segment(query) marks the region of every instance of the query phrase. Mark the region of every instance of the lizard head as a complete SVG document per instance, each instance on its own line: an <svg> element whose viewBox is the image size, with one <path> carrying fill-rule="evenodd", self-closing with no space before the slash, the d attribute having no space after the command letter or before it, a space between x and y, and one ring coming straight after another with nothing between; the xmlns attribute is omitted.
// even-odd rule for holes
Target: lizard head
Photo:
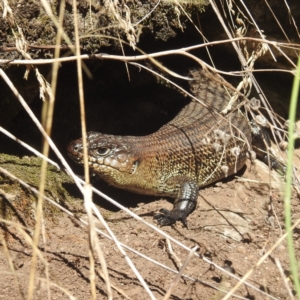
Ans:
<svg viewBox="0 0 300 300"><path fill-rule="evenodd" d="M96 132L87 132L87 150L89 167L98 175L105 178L109 181L116 180L118 176L122 176L122 174L134 174L139 163L138 156L133 149L132 144L130 141L130 137L110 135L103 134ZM78 139L71 142L68 146L67 150L70 157L79 164L83 165L84 163L82 139Z"/></svg>

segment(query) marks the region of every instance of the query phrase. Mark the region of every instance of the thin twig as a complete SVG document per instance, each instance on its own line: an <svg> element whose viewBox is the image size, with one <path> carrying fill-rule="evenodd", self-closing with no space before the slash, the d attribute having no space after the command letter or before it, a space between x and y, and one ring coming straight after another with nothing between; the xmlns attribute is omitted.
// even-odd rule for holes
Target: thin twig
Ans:
<svg viewBox="0 0 300 300"><path fill-rule="evenodd" d="M247 280L251 275L265 260L286 238L288 234L294 230L300 223L300 219L298 219L294 224L294 225L289 228L288 228L287 232L280 237L272 246L258 261L240 280L224 298L222 298L222 300L226 300L230 298L237 289L243 284L245 284L245 280ZM271 297L269 294L268 297Z"/></svg>
<svg viewBox="0 0 300 300"><path fill-rule="evenodd" d="M170 268L143 254L137 251L122 243L120 243L121 246L135 254L169 271L175 274L179 271ZM44 195L44 199L64 212L68 215L75 218L75 219L88 226L89 224L88 222L81 218L76 217L74 214L50 198ZM9 172L1 167L0 168L0 172L1 172L12 179L15 180L38 196L39 193L37 190L26 183ZM228 291L218 288L207 282L202 281L183 274L183 277L192 281L197 282L210 287L223 293L227 293ZM111 236L96 228L95 230L100 234L108 239L113 240ZM236 298L246 300L246 298L236 295L234 295ZM168 237L168 234L163 233L164 236ZM112 285L118 292L119 290ZM194 255L198 256L197 253ZM276 299L275 297L271 299Z"/></svg>
<svg viewBox="0 0 300 300"><path fill-rule="evenodd" d="M1 241L4 252L5 255L12 273L14 277L16 285L18 289L19 294L22 299L26 299L25 296L25 295L21 287L17 274L14 266L13 261L8 248L5 240L3 236L1 234L0 236L0 241Z"/></svg>
<svg viewBox="0 0 300 300"><path fill-rule="evenodd" d="M176 276L170 286L168 290L163 299L164 300L170 299L169 298L172 292L178 283L182 275L184 270L187 266L190 261L194 255L195 252L198 248L198 246L194 246L196 247L192 248L185 261L181 267L178 274Z"/></svg>
<svg viewBox="0 0 300 300"><path fill-rule="evenodd" d="M60 170L60 168L58 164L52 160L45 156L41 153L30 146L13 135L2 127L0 125L0 132L4 133L7 136L21 145L25 148L32 152L33 153L37 156L48 161L51 164L57 168L57 170Z"/></svg>
<svg viewBox="0 0 300 300"><path fill-rule="evenodd" d="M275 258L275 262L280 274L285 287L287 291L288 295L290 299L290 300L294 300L295 299L293 293L292 295L291 287L290 289L285 273L284 275L284 271L280 262L278 258Z"/></svg>
<svg viewBox="0 0 300 300"><path fill-rule="evenodd" d="M86 54L81 55L80 57L82 60L86 60L95 58L102 59L114 59L124 61L134 61L141 60L175 54L180 54L183 52L187 52L205 47L210 46L229 43L246 40L256 42L266 43L275 47L279 50L281 46L282 47L290 48L293 47L299 50L300 46L299 44L282 43L275 41L263 40L258 38L241 37L235 38L205 43L183 48L163 51L147 54L131 56L125 56L111 55L103 53L90 55ZM74 55L75 56L49 59L40 59L24 60L18 59L13 61L6 59L0 59L0 64L26 65L29 64L35 65L46 64L51 64L56 60L59 62L66 62L73 61L78 58ZM296 68L295 63L290 59L288 60L292 67Z"/></svg>
<svg viewBox="0 0 300 300"><path fill-rule="evenodd" d="M20 102L27 113L28 113L32 120L40 131L44 138L47 139L51 147L66 169L68 173L73 179L80 191L82 192L83 190L82 186L75 175L63 156L61 154L54 143L49 136L48 136L43 127L39 121L26 102L15 87L11 81L7 76L4 71L0 68L0 75L5 81L11 89L14 94Z"/></svg>

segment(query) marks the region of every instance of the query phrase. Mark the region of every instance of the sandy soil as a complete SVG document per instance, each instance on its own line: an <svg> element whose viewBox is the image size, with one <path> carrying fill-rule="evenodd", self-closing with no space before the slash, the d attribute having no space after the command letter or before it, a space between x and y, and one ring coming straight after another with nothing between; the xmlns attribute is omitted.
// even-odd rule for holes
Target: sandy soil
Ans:
<svg viewBox="0 0 300 300"><path fill-rule="evenodd" d="M281 235L284 227L282 194L279 190L283 180L273 177L270 190L268 169L258 161L255 167L249 164L237 174L238 178L234 176L201 190L199 194L198 207L188 218L189 228L184 228L180 222L174 226L161 228L168 234L190 248L198 246L197 253L218 266L226 269L228 274L199 258L193 257L183 273L194 279L181 278L172 293L170 299L221 299L224 295L223 291L228 291L238 282L231 275L241 277L269 250ZM55 222L46 221L45 226L46 243L40 242L40 249L47 263L50 282L50 299L69 299L66 291L78 299L91 299L89 264L89 241L87 227L74 218L64 215ZM150 228L128 216L125 212L107 207L105 200L95 196L94 199L110 228L121 242L173 270L177 270L186 259L188 252L171 241L172 251L168 246L166 239ZM7 245L16 273L17 279L12 274L4 247L0 245L0 271L1 275L0 288L0 299L22 299L27 293L31 263L32 250L18 231L12 226L5 226L1 224L1 231ZM255 271L247 282L255 287L258 291L246 285L242 285L235 294L250 299L288 299L288 293L276 264L277 259L280 263L290 287L289 266L286 245L283 241ZM111 282L117 289L132 299L151 299L113 242L99 234L101 247L105 257ZM156 299L162 299L175 277L175 274L127 250L125 251L143 277ZM172 203L164 199L151 199L127 193L135 199L130 209L149 223L154 224L153 214L162 207L171 208ZM34 299L46 299L48 291L46 281L45 264L39 260L36 274ZM96 257L96 283L97 299L107 299L105 282L100 277L101 265ZM293 221L300 218L299 200L295 195L292 201ZM78 200L71 209L79 217L86 219L82 202ZM299 258L299 230L295 229L294 236L296 254ZM114 299L127 299L115 290L113 290ZM300 165L299 150L295 157L295 164ZM97 221L97 227L105 232L102 225ZM122 197L122 192L118 192L115 198ZM263 291L275 298L269 297L259 291Z"/></svg>
<svg viewBox="0 0 300 300"><path fill-rule="evenodd" d="M188 217L188 229L178 222L175 226L159 228L188 248L198 247L197 253L201 258L193 257L184 272L189 278L181 278L172 293L170 299L222 299L225 291L229 291L239 281L232 276L241 277L248 272L282 235L284 229L282 180L272 177L270 186L269 169L258 160L255 167L249 164L236 175L200 190L197 209ZM53 187L63 183L58 180L50 186L50 196L73 212L77 219L64 214L52 219L47 216L54 214L48 206L45 210L45 243L41 237L39 247L46 262L39 260L36 273L34 299L70 299L69 294L78 299L91 299L88 228L78 218L87 219L79 191L72 195L76 200L63 199L61 190L55 191ZM177 95L170 89L159 86L159 90L142 86L125 99L118 78L107 76L117 69L110 65L101 81L86 81L87 119L90 125L89 129L116 134L148 134L143 131L128 131L128 127L135 130L143 130L142 124L160 127L153 120L163 121L165 114L170 120L173 116L164 112L177 113L173 108ZM165 237L110 204L99 196L94 196L94 200L109 226L120 242L172 270L178 270L187 258L189 252L171 240L171 250ZM0 222L0 275L0 299L25 299L27 295L31 262L32 249L16 227ZM246 282L254 287L243 285L234 293L248 299L289 299L288 293L276 263L277 259L281 264L287 284L291 286L287 250L285 241L260 265ZM151 299L114 243L99 234L100 244L105 257L111 282L115 288L113 292L114 299L125 299L126 295L132 299ZM61 81L53 128L53 139L65 156L67 142L80 136L77 90L66 86ZM134 194L115 189L100 181L95 181L94 185L152 225L156 225L152 217L161 207L172 209L172 201ZM156 299L162 299L174 280L176 274L126 249L126 253L143 277ZM33 235L35 210L28 200L30 196L27 191L17 192L14 183L0 178L0 204L7 198L17 214L10 220L27 226L29 235ZM32 126L31 120L25 114L19 114L13 123L16 136L39 149L41 142ZM97 299L107 299L106 285L101 278L101 265L96 254L96 287ZM39 166L32 168L33 162L30 158L22 162L24 180L37 187L31 177L39 172ZM300 219L299 199L294 192L292 203L293 221ZM4 139L0 142L1 152L11 154L17 147ZM299 258L299 230L295 229L294 236L296 254ZM68 78L72 84L76 72L71 69L61 78ZM31 106L39 117L41 109L39 100ZM299 149L294 158L295 165L300 169ZM9 257L16 271L16 279L12 274ZM83 170L73 163L75 174ZM0 215L5 215L4 205L0 205ZM111 127L104 129L103 124L117 127L115 132ZM102 224L97 221L97 227L106 232ZM76 186L68 181L67 186L76 190ZM5 253L4 240L9 251L9 256ZM45 282L48 273L50 288ZM124 111L130 112L125 120ZM114 87L109 84L111 77ZM220 266L229 272L221 271ZM170 94L164 94L166 88ZM148 128L152 132L158 129ZM52 179L57 177L52 172ZM25 154L15 153L21 157ZM9 164L0 163L4 167Z"/></svg>

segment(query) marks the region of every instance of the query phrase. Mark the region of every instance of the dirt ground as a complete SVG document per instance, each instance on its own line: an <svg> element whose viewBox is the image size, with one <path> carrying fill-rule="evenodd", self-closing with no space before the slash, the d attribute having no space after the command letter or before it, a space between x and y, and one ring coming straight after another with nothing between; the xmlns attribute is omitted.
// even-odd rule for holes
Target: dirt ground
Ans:
<svg viewBox="0 0 300 300"><path fill-rule="evenodd" d="M138 270L156 299L163 298L176 276L171 270L179 270L189 253L178 242L191 249L198 245L197 253L200 257L193 257L183 272L187 277L179 279L169 299L220 299L248 272L284 233L283 197L282 192L283 180L272 177L270 189L269 169L257 160L255 167L249 163L234 176L200 190L197 209L188 217L188 229L179 222L175 226L159 228L179 242L170 241L171 249L166 238L153 229L134 219L99 196L94 195L93 199L110 228L120 242L140 253L143 257L125 248L126 253ZM58 174L51 172L50 197L71 211L76 218L63 213L52 219L48 216L56 212L45 202L44 242L41 235L39 247L45 261L39 259L36 274L34 299L91 299L88 228L79 219L87 219L80 193L69 179L62 183ZM93 125L87 129L116 134L144 135L142 124L152 125L147 130L156 131L153 121L167 122L172 116L165 113L170 111L175 115L174 105L178 95L171 89L160 86L158 92L151 84L147 90L143 85L126 98L122 88L119 69L113 66L101 71L102 77L96 81L85 81L88 122ZM17 228L0 220L0 299L26 299L31 269L32 248ZM247 281L247 285L243 284L234 294L244 299L290 299L284 281L291 287L290 268L285 240L255 271ZM100 243L108 268L114 299L151 299L115 244L99 233ZM65 81L60 81L61 85L58 91L52 137L65 157L67 143L80 136L80 125L78 121L77 90L65 85ZM29 193L25 190L17 191L13 181L2 179L0 172L0 218L5 214L4 198L14 212L9 220L27 227L27 233L33 237L36 197L28 203ZM161 199L134 194L110 187L102 181L94 181L93 185L126 207L152 225L156 225L152 215L161 208L172 209L172 200ZM22 168L17 175L23 175L26 182L38 188L40 167L30 154L26 157L22 148L1 136L0 145L0 167L16 166L21 163ZM20 112L13 121L13 125L10 129L17 137L38 149L41 144L40 136L25 113ZM106 286L100 275L102 266L95 254L96 284L97 299L108 299ZM299 199L294 190L292 202L292 217L294 222L300 218ZM77 73L68 67L67 74L62 73L61 78L68 78L71 86ZM63 184L72 189L72 202L63 196ZM299 228L294 231L295 250L299 259ZM33 111L40 117L41 103L39 99L31 104ZM300 143L294 157L294 163L300 171ZM83 169L73 162L74 173L79 174ZM98 229L106 232L102 224L96 220ZM115 132L111 127L104 129L103 124L117 127ZM279 272L277 259L283 270L283 276ZM150 99L141 100L140 92ZM16 271L16 278L13 274L11 264ZM163 94L164 89L173 94ZM140 131L130 131L129 126ZM5 242L9 253L5 253ZM129 113L125 119L126 108ZM107 76L111 73L118 77ZM17 160L11 159L14 154Z"/></svg>
<svg viewBox="0 0 300 300"><path fill-rule="evenodd" d="M277 241L285 233L283 194L284 180L273 173L270 178L268 167L257 160L255 167L249 163L237 174L200 190L197 209L188 217L188 229L178 222L173 226L159 228L178 242L170 241L153 229L118 209L101 197L94 195L93 200L112 231L120 242L126 245L126 256L120 253L115 243L99 233L99 241L108 268L109 278L113 288L113 299L152 299L128 264L128 258L132 261L156 299L162 299L174 282L177 272L187 259L189 253L181 244L190 249L196 246L198 257L194 256L183 271L185 275L176 283L169 299L178 300L222 299ZM171 88L167 97L151 87L146 90L141 84L147 81L139 69L129 75L133 83L128 84L125 66L92 59L89 66L96 78L85 84L88 130L124 135L130 129L130 135L145 135L144 129L153 131L177 114L175 110L167 109L167 103L175 102L176 98ZM34 299L92 299L90 279L89 242L88 227L80 220L87 220L82 198L71 202L53 191L54 200L70 210L75 217L63 213L55 218L45 217L43 226L44 234L40 236L39 248L42 258L38 259L34 287ZM34 236L35 197L29 207L27 194L14 190L13 180L3 180L0 172L0 218L6 214L4 202L10 203L10 209L16 213L6 220L0 219L0 299L27 299L30 274L32 267L32 247L23 235ZM294 293L291 281L289 259L285 239L234 293L231 299L292 299ZM66 156L66 143L80 136L81 131L79 115L76 66L65 62L61 68L58 83L58 93L52 133L52 138L62 153ZM147 26L152 35L141 38L139 46L146 53L185 47L199 43L199 35L187 34L173 28L181 26L179 16L175 10L167 17L164 9L152 11L151 23ZM0 125L39 150L41 146L41 137L31 122L24 120L29 117L10 100L9 90L5 83L0 89ZM172 201L125 192L109 187L104 182L94 182L93 185L106 193L150 224L157 226L152 216L162 208L172 209ZM258 82L262 81L268 98L278 102L275 112L287 120L288 104L291 88L291 78L286 79L283 72L257 72ZM6 1L23 14L32 26L26 26L29 30L34 29L33 38L27 34L28 44L54 45L56 41L56 29L41 25L39 7L31 1L22 1L22 6L10 1ZM274 16L267 7L256 1L247 1L256 23L270 41L283 41L281 29L276 25ZM280 1L273 1L272 6L291 41L298 41L298 36L291 14L297 19L299 12L297 1L289 1L288 11ZM192 52L209 63L211 56L220 60L216 65L221 70L240 70L240 63L231 48L220 50L214 46L208 58L205 48ZM36 101L39 85L30 80L24 83L23 76L25 70L20 69L22 80L18 80L14 69L10 76L39 119L42 109L42 101ZM201 15L206 40L215 41L225 38L223 29L211 8L207 7L207 13ZM95 253L95 278L97 299L108 299L106 284L101 277L102 267ZM282 54L272 62L268 54L257 68L281 68L285 70L296 69L284 61ZM21 153L15 145L9 145L0 136L0 167L4 167L1 158L3 153L24 157L24 148ZM137 10L137 20L160 1L127 1ZM95 52L99 49L105 53L114 53L102 47L108 43L83 39L83 50ZM182 75L181 68L190 68L184 59L175 57L173 65L167 59L162 64ZM299 196L294 189L291 203L293 223L300 219ZM299 225L293 233L296 256L300 260ZM1 18L3 46L10 40L6 24ZM64 20L73 37L73 25L69 27L68 11L73 14L72 5L68 4ZM300 151L298 143L294 161L300 179ZM11 59L19 58L14 52L4 51L2 56ZM170 43L165 45L160 42L153 48L156 37L162 40L170 39ZM102 27L112 22L101 12ZM259 50L253 42L244 49L251 55L252 47ZM113 27L109 26L101 34L111 36ZM103 225L95 218L97 228L107 234ZM256 27L249 27L250 37L256 36ZM98 9L95 5L90 13L99 18ZM140 92L124 93L135 85ZM233 25L234 29L241 27L240 16ZM45 66L42 72L49 79L50 69ZM297 52L292 51L288 54L292 60L297 58ZM26 227L26 233L22 234L16 223ZM120 52L118 31L115 48ZM30 52L33 58L40 54L41 50ZM127 111L127 121L121 122L125 111ZM48 205L45 214L53 213ZM161 5L170 6L174 5L162 1ZM140 94L152 101L141 100ZM84 9L77 14L88 15ZM159 90L168 88L164 85L159 85ZM29 182L32 174L25 173ZM24 218L25 213L31 214L31 218ZM173 43L175 34L179 44ZM182 22L184 27L195 27ZM149 83L158 83L153 79L149 79ZM153 125L153 118L160 122ZM81 6L86 1L77 1ZM40 44L36 39L36 35L41 39ZM126 49L126 55L133 53ZM75 198L80 198L78 190ZM33 171L38 178L38 171Z"/></svg>
<svg viewBox="0 0 300 300"><path fill-rule="evenodd" d="M193 279L181 278L172 293L170 299L221 299L224 295L223 291L228 291L238 282L228 274L241 277L252 268L265 252L269 250L281 235L284 228L282 187L284 182L279 178L272 177L272 186L270 190L268 169L258 161L255 167L249 163L237 175L200 190L197 209L188 217L188 228L184 228L180 222L171 227L163 227L162 230L188 247L198 246L198 254L217 265L209 264L201 258L192 258L183 273ZM35 299L71 299L67 293L78 299L91 299L91 290L89 280L89 241L87 227L74 218L65 214L55 222L44 222L46 243L40 242L40 249L47 263L50 282L50 296L47 288L44 262L38 262L35 284ZM125 212L104 208L106 201L96 197L94 199L110 228L121 242L141 253L173 270L177 270L186 259L188 252L171 241L172 253L165 238L143 224L128 216ZM12 226L5 226L1 224L1 230L6 242L16 273L16 279L12 274L4 247L0 245L0 299L26 299L31 265L31 248L17 230ZM254 286L257 290L243 284L235 294L248 299L290 299L276 263L277 259L281 265L285 278L290 286L289 265L286 243L282 242L246 282ZM113 242L99 235L101 245L107 264L111 283L131 299L151 299ZM156 299L162 299L176 275L154 263L126 250L127 254L143 277ZM147 200L138 202L129 209L150 223L154 225L153 214L163 207L171 209L172 203L163 199ZM100 276L101 266L96 257L96 283L97 299L107 299L105 284ZM293 222L300 218L299 198L294 194L292 202ZM77 201L71 209L79 217L86 219L82 201ZM294 240L297 258L299 256L299 229L294 230ZM300 166L300 151L295 152L295 165ZM127 299L115 290L113 290L114 299ZM225 268L229 274L219 270L216 266ZM104 231L103 226L97 221L97 227Z"/></svg>

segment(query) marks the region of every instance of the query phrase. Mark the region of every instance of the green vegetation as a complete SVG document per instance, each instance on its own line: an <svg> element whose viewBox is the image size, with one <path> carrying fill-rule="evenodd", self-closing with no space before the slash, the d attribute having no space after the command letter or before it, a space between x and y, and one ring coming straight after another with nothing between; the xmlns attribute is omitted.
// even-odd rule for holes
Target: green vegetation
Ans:
<svg viewBox="0 0 300 300"><path fill-rule="evenodd" d="M26 223L34 223L35 210L37 199L36 195L28 189L20 185L17 181L13 182L12 180L0 173L0 194L1 198L0 207L0 217L7 219L11 219L13 216L22 217ZM0 165L15 176L24 181L36 189L38 189L40 178L40 172L42 159L34 157L30 157L26 156L22 158L5 154L0 154ZM73 198L65 188L65 184L72 183L72 181L67 174L58 170L54 166L48 165L46 187L45 195L64 206L68 203L73 202ZM44 214L45 218L55 220L62 212L56 207L44 201Z"/></svg>

